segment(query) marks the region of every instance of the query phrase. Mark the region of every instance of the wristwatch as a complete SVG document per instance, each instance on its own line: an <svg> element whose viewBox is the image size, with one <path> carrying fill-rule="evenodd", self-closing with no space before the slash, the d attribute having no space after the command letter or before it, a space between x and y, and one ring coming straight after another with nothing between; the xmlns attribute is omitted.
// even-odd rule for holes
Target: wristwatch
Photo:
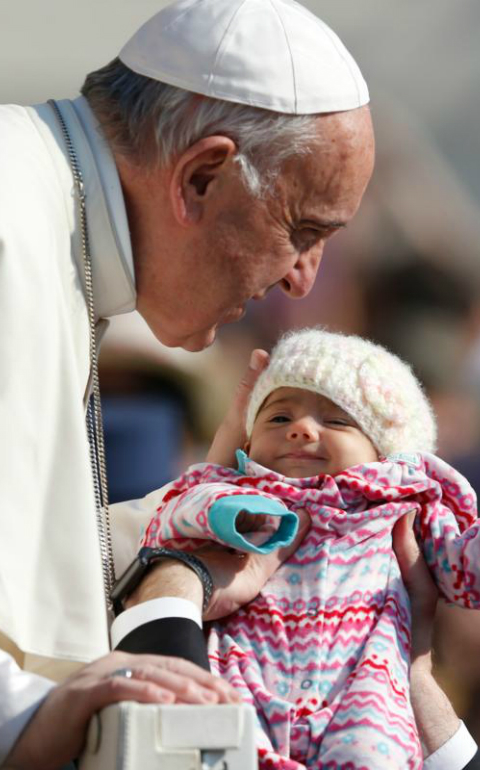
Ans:
<svg viewBox="0 0 480 770"><path fill-rule="evenodd" d="M134 590L139 584L149 570L157 561L167 558L182 562L198 575L203 587L203 612L208 608L214 587L210 572L203 562L193 554L178 550L169 549L164 547L158 548L142 547L133 561L121 576L115 583L110 595L112 601L115 617L125 609L123 602Z"/></svg>

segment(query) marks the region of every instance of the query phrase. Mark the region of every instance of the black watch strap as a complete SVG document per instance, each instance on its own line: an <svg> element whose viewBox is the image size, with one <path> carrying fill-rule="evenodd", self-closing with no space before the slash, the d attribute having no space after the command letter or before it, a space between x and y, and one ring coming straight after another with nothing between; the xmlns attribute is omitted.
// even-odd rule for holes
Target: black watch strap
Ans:
<svg viewBox="0 0 480 770"><path fill-rule="evenodd" d="M191 553L165 548L159 548L157 549L152 549L155 553L155 560L163 558L170 558L182 562L197 574L202 584L204 593L202 610L205 612L209 605L214 587L210 571L200 559Z"/></svg>
<svg viewBox="0 0 480 770"><path fill-rule="evenodd" d="M119 614L124 610L123 601L134 591L150 568L158 561L164 558L168 558L182 562L198 575L203 587L203 612L208 608L214 588L212 577L208 569L202 561L191 553L162 547L158 548L142 547L135 559L116 582L111 594L115 615Z"/></svg>

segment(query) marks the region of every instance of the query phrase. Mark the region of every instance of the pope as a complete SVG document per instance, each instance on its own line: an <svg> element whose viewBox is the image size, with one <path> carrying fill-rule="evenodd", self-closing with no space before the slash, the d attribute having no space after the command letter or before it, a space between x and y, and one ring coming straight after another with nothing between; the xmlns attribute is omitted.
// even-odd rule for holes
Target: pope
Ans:
<svg viewBox="0 0 480 770"><path fill-rule="evenodd" d="M195 351L213 343L218 326L241 318L250 299L261 300L275 286L292 298L305 297L314 281L326 241L348 224L358 208L373 167L374 144L366 84L354 60L331 29L292 0L177 0L144 24L111 63L87 76L79 98L26 107L11 105L0 107L0 346L2 357L0 442L2 521L0 544L0 690L0 763L23 770L55 770L79 754L90 714L108 703L128 699L151 702L229 702L237 698L230 688L194 663L195 654L181 649L195 633L187 610L174 620L158 603L167 598L201 597L202 583L189 567L171 560L153 575L157 614L182 657L110 652L105 594L111 588L114 560L117 574L125 568L141 524L112 509L112 535L108 526L96 357L109 317L137 309L162 343ZM233 578L229 562L218 555L202 556L221 595L216 608L250 600L287 554L248 561ZM417 692L429 692L423 712L430 753L458 734L458 720L438 694L427 666ZM258 354L211 452L222 463L239 442L242 404L265 360ZM407 579L412 573L414 546L406 532L401 540ZM439 703L444 717L440 730L430 717ZM114 675L127 668L135 673L131 678Z"/></svg>

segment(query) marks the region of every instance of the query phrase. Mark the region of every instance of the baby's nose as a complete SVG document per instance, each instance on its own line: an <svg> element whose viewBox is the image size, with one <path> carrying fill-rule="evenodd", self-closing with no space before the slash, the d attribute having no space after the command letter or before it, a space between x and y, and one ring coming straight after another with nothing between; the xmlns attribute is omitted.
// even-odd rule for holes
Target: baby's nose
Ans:
<svg viewBox="0 0 480 770"><path fill-rule="evenodd" d="M304 419L302 420L298 420L290 424L287 436L289 439L294 440L300 438L310 441L313 441L318 439L319 432L318 427L313 420Z"/></svg>

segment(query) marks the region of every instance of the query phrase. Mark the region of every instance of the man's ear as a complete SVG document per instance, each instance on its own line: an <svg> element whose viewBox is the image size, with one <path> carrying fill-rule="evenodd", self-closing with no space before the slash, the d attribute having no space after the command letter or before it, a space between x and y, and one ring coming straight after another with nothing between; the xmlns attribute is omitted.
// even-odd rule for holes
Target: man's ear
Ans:
<svg viewBox="0 0 480 770"><path fill-rule="evenodd" d="M177 160L173 169L170 187L170 196L173 213L179 224L186 226L200 221L204 212L204 208L218 183L220 176L224 173L229 162L237 152L237 148L233 140L225 136L211 136L200 140L186 150Z"/></svg>

